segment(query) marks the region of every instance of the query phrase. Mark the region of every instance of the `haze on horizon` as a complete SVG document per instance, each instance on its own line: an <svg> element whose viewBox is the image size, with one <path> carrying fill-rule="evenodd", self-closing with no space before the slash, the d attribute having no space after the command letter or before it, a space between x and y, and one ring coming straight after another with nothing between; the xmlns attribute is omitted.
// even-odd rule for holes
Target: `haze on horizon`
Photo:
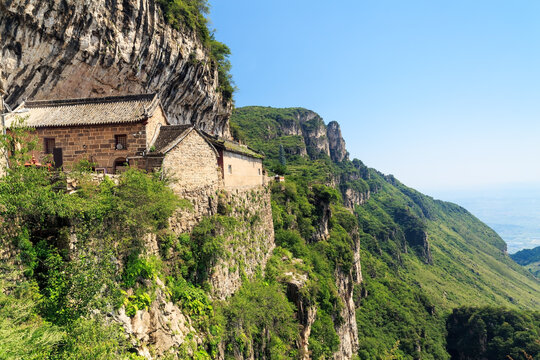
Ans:
<svg viewBox="0 0 540 360"><path fill-rule="evenodd" d="M328 2L307 0L259 2L245 0L211 1L211 18L217 39L226 43L231 49L232 74L239 89L235 96L237 106L255 105L281 107L304 107L316 111L328 122L334 120L339 122L351 156L361 159L366 165L394 175L404 183L428 194L442 190L493 187L516 183L540 184L540 147L538 143L540 132L540 20L540 1L455 1L451 2L380 0Z"/></svg>

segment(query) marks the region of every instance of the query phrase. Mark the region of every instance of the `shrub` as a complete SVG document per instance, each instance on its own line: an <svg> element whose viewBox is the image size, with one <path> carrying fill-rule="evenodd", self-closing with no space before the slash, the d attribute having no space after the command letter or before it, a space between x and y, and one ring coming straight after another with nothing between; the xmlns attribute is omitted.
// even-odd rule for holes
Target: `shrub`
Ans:
<svg viewBox="0 0 540 360"><path fill-rule="evenodd" d="M273 358L295 358L297 354L293 344L296 338L298 326L295 320L294 307L287 299L281 286L276 283L268 283L260 280L245 283L242 287L230 300L229 304L224 306L221 310L225 319L225 347L228 354L233 355L237 350L247 356L251 343L254 347L254 351L258 353L260 357Z"/></svg>
<svg viewBox="0 0 540 360"><path fill-rule="evenodd" d="M137 281L144 279L154 279L158 273L161 267L161 263L159 259L154 256L147 258L141 257L137 255L132 255L128 260L126 265L124 271L122 278L124 286L128 288L134 287Z"/></svg>
<svg viewBox="0 0 540 360"><path fill-rule="evenodd" d="M331 358L333 354L337 351L340 341L338 336L334 328L334 324L331 317L323 310L318 309L317 316L315 322L313 323L309 340L309 348L312 353L312 357L314 360Z"/></svg>

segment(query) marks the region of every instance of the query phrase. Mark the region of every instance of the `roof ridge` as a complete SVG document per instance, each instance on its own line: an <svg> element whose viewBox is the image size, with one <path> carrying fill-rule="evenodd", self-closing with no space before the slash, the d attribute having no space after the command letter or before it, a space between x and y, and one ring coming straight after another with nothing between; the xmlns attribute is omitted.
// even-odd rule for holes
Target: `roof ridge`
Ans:
<svg viewBox="0 0 540 360"><path fill-rule="evenodd" d="M171 129L176 128L189 127L194 126L191 124L174 124L170 125L162 125L162 128Z"/></svg>
<svg viewBox="0 0 540 360"><path fill-rule="evenodd" d="M135 101L146 100L154 102L157 97L157 93L151 93L149 94L142 94L126 95L112 96L102 97L82 98L62 99L46 100L40 100L24 101L24 107L27 108L50 107L56 106L77 105L92 104Z"/></svg>

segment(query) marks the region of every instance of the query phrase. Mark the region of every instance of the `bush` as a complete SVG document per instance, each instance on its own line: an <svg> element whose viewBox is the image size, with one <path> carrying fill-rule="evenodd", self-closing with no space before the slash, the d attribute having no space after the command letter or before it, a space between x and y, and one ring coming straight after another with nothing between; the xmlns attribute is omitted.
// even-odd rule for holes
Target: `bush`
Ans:
<svg viewBox="0 0 540 360"><path fill-rule="evenodd" d="M137 255L132 255L128 260L126 265L124 271L122 278L124 286L128 288L134 287L137 282L143 279L149 279L153 280L158 273L161 267L161 263L159 259L154 256L149 258L141 257Z"/></svg>
<svg viewBox="0 0 540 360"><path fill-rule="evenodd" d="M122 359L125 360L141 360L145 359L132 352L132 348L125 336L122 328L118 325L105 325L96 319L87 319L81 318L72 325L69 331L69 336L65 337L65 342L58 357L59 360L84 360L89 359L112 360Z"/></svg>
<svg viewBox="0 0 540 360"><path fill-rule="evenodd" d="M227 354L232 355L238 351L244 355L249 356L251 344L255 347L251 350L257 353L259 358L296 358L297 353L293 345L297 336L298 326L295 320L294 307L287 299L280 284L268 283L259 280L245 283L242 287L230 300L229 304L221 309L225 320L225 346Z"/></svg>
<svg viewBox="0 0 540 360"><path fill-rule="evenodd" d="M333 354L337 351L340 341L338 336L334 328L334 324L331 317L323 310L318 310L316 319L312 326L309 342L309 348L312 353L312 359L316 360L319 359L326 359L331 358Z"/></svg>

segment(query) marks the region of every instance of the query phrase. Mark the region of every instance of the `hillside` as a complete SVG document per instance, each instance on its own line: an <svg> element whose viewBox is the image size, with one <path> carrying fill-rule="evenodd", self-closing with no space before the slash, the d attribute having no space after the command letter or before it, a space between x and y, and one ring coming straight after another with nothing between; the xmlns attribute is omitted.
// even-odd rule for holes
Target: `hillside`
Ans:
<svg viewBox="0 0 540 360"><path fill-rule="evenodd" d="M526 249L519 251L514 254L511 254L512 259L517 263L523 266L527 269L533 274L537 277L540 277L540 246L532 249Z"/></svg>
<svg viewBox="0 0 540 360"><path fill-rule="evenodd" d="M237 108L231 119L231 132L241 138L252 147L265 153L268 168L281 172L279 148L283 147L286 160L285 178L287 183L295 184L298 191L312 192L316 183L339 190L339 199L353 211L358 221L363 282L355 288L356 314L359 332L359 352L362 359L380 356L399 341L399 349L410 356L426 358L445 358L444 341L444 317L455 307L473 304L477 306L490 305L524 309L540 309L540 283L513 261L506 253L506 244L498 235L466 210L456 205L433 199L405 186L391 175L386 176L355 159L350 161L344 156L341 161L333 161L330 156L331 144L323 120L311 111L299 108L281 109L258 107ZM309 237L303 236L307 247L316 246ZM276 222L276 241L279 245L279 226ZM295 253L294 248L281 244ZM308 134L317 134L315 139Z"/></svg>
<svg viewBox="0 0 540 360"><path fill-rule="evenodd" d="M301 108L244 107L234 110L227 47L216 41L208 27L206 0L73 1L0 0L0 76L5 78L8 103L15 104L27 97L36 99L158 92L170 122L193 125L209 134L236 137L242 144L229 143L218 152L215 146L226 141L195 130L189 150L175 152L191 171L183 183L162 170L148 173L124 166L115 176L95 172L90 157L73 164L71 172L27 165L40 142L27 127L12 127L0 137L0 151L9 150L9 167L1 167L0 195L0 358L64 360L86 359L127 360L160 359L232 360L309 359L450 359L455 353L464 358L501 351L517 360L527 360L524 349L536 359L540 356L539 330L540 281L508 256L505 243L497 234L462 207L428 197L349 156L338 122L326 123L316 112ZM228 147L234 159L260 151L268 175L283 174L285 181L266 179L257 154L245 167L258 172L258 184L248 187L225 187L225 172L237 172L237 165L224 166L223 153ZM208 157L195 157L206 149Z"/></svg>
<svg viewBox="0 0 540 360"><path fill-rule="evenodd" d="M12 166L0 183L1 250L0 287L0 333L5 334L0 350L10 358L71 359L99 358L106 359L281 359L285 358L316 359L389 359L448 359L451 345L467 340L446 337L448 327L459 329L469 326L448 316L459 305L500 305L515 309L522 321L512 322L515 332L505 332L505 311L486 312L501 323L492 327L508 338L503 345L483 328L478 328L478 341L470 341L471 346L481 347L485 338L493 348L510 349L514 359L525 359L513 343L538 356L536 316L528 310L538 310L539 281L508 257L503 240L460 206L431 199L356 160L349 161L337 122L328 127L316 113L302 109L247 108L237 110L231 121L231 130L253 147L266 146L266 168L285 173L285 181L245 190L220 190L205 199L180 199L159 175L130 170L112 179L87 172L92 168L83 162L68 176L42 168L22 166L36 143L28 142L29 134L23 130L1 137L4 147L18 142L27 146L13 149ZM266 138L248 136L252 133L265 135L260 125L268 130Z"/></svg>

